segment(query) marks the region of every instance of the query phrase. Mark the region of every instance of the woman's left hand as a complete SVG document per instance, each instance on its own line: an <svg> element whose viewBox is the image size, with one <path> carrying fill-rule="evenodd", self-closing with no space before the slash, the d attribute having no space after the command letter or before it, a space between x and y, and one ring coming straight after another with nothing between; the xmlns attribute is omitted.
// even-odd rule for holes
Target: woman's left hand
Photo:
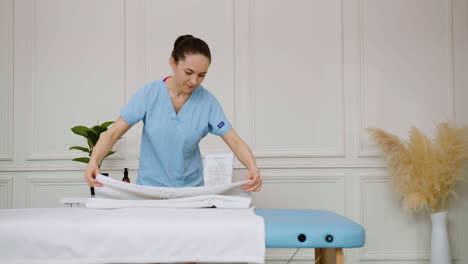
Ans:
<svg viewBox="0 0 468 264"><path fill-rule="evenodd" d="M255 170L253 171L249 171L248 177L247 177L250 181L244 184L242 187L243 188L245 192L257 192L261 190L262 188L262 178L261 178L259 170Z"/></svg>

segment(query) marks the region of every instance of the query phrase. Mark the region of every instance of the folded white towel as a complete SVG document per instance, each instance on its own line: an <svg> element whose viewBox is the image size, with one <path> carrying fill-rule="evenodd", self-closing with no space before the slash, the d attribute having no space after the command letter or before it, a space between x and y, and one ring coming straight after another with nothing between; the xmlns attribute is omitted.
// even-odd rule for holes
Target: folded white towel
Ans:
<svg viewBox="0 0 468 264"><path fill-rule="evenodd" d="M127 200L111 199L95 198L89 199L85 204L85 208L106 209L126 208L133 207L141 207L164 208L205 208L209 207L222 208L249 208L251 203L251 198L234 196L216 195L203 195L199 196L178 198L163 200Z"/></svg>

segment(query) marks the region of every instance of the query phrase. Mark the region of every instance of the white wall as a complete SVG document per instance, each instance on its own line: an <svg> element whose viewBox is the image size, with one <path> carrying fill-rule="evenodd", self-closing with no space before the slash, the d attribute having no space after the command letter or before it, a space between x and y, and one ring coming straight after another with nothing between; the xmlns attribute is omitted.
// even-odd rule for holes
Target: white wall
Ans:
<svg viewBox="0 0 468 264"><path fill-rule="evenodd" d="M85 145L84 141L68 129L76 125L89 125L117 118L118 111L138 88L145 83L171 74L168 62L174 39L179 35L189 33L206 40L212 49L213 62L204 85L218 97L235 128L253 149L264 178L264 190L254 196L257 207L321 208L340 213L362 224L367 231L367 244L361 249L345 249L346 263L429 263L430 223L428 215L405 217L388 184L388 173L363 128L376 126L405 137L409 126L414 125L432 136L436 124L447 119L454 120L459 124L468 124L468 5L466 0L350 0L344 1L274 0L122 1L0 0L0 208L39 207L56 207L60 197L86 195L90 192L81 176L86 165L69 161L81 154L67 149L73 145ZM449 228L455 263L468 263L468 187L459 185L460 199L451 203ZM104 162L103 170L120 179L123 167L129 167L133 182L137 171L141 128L138 124L116 146L118 153ZM202 142L202 152L227 150L220 139L210 136ZM267 258L273 263L283 263L291 256L292 250L268 250ZM300 250L295 260L307 260L313 256L313 250ZM239 178L246 174L244 168L237 163L235 173Z"/></svg>

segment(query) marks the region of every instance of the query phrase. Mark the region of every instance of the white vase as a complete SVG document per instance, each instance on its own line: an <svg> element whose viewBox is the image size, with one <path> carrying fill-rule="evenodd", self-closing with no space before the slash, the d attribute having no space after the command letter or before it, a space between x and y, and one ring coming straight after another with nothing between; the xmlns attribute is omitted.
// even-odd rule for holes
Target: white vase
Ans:
<svg viewBox="0 0 468 264"><path fill-rule="evenodd" d="M452 263L452 258L449 243L447 228L447 217L448 211L444 211L439 213L431 214L432 229L431 244L431 259L430 264L448 264Z"/></svg>

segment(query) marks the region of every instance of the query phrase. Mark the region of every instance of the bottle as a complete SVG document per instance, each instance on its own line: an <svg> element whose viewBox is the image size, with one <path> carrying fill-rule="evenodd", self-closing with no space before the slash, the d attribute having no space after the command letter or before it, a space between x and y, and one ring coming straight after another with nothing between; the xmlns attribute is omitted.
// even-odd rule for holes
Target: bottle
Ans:
<svg viewBox="0 0 468 264"><path fill-rule="evenodd" d="M123 181L129 183L130 183L130 180L128 176L128 168L124 168L124 176L122 180Z"/></svg>

